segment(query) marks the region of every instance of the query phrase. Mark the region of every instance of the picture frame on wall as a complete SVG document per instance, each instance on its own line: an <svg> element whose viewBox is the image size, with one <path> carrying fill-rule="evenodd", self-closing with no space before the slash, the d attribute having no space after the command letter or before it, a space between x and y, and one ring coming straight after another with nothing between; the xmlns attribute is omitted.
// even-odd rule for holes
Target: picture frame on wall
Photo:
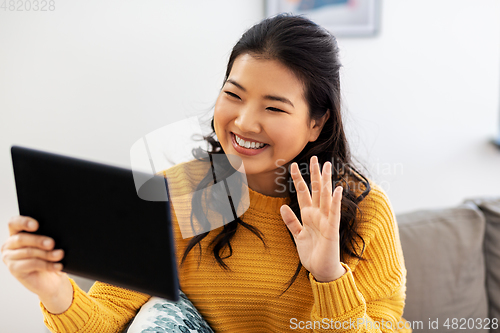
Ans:
<svg viewBox="0 0 500 333"><path fill-rule="evenodd" d="M380 12L381 0L266 0L266 16L269 17L281 13L290 13L298 15L304 15L316 23L326 28L336 37L365 37L374 36L379 32L380 20Z"/></svg>

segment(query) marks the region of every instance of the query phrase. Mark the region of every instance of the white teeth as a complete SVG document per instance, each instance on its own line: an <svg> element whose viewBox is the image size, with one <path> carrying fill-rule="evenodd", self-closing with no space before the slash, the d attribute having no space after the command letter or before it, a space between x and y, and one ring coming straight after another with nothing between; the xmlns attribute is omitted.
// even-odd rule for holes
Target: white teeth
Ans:
<svg viewBox="0 0 500 333"><path fill-rule="evenodd" d="M236 142L239 143L237 144L248 149L259 149L265 146L265 144L263 143L249 142L242 139L235 135Z"/></svg>

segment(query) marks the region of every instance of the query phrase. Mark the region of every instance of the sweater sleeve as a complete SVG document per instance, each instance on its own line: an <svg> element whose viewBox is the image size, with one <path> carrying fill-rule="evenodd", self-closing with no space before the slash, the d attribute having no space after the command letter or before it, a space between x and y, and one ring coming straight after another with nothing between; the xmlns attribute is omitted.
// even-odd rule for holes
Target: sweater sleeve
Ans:
<svg viewBox="0 0 500 333"><path fill-rule="evenodd" d="M318 283L311 274L309 275L314 297L314 304L311 314L311 321L318 323L317 327L312 327L314 332L411 332L409 324L402 317L405 302L406 278L406 272L397 224L390 202L382 189L372 183L372 188L369 194L359 205L363 214L358 231L365 242L365 249L363 253L363 260L351 260L350 265L342 264L346 270L345 274L337 280L327 283Z"/></svg>
<svg viewBox="0 0 500 333"><path fill-rule="evenodd" d="M122 332L126 325L135 315L141 306L146 303L150 296L130 290L117 287L101 282L97 282L93 285L88 294L81 290L74 281L70 279L73 289L73 301L69 309L60 314L53 314L47 311L41 302L40 305L44 318L44 322L51 332L58 333L70 333L99 332L101 333Z"/></svg>

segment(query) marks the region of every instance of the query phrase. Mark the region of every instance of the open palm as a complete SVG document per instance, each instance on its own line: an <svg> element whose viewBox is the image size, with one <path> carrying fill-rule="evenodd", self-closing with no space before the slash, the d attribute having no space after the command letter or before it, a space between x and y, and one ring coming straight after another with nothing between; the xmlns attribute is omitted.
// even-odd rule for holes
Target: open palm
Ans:
<svg viewBox="0 0 500 333"><path fill-rule="evenodd" d="M297 197L300 209L302 224L288 205L281 206L281 214L284 221L294 238L302 265L320 282L327 282L335 280L344 274L345 270L340 263L339 229L341 212L342 187L338 186L332 194L331 162L325 162L321 173L317 157L313 156L310 163L311 181L311 194L301 175L297 163L292 163L290 172L297 192Z"/></svg>

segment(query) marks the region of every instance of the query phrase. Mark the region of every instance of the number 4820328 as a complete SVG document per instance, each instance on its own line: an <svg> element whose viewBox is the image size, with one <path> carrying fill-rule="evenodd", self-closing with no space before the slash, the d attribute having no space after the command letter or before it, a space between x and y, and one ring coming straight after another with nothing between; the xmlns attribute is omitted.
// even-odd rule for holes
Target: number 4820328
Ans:
<svg viewBox="0 0 500 333"><path fill-rule="evenodd" d="M55 11L55 1L53 0L48 1L44 0L4 0L0 6L0 10L7 11Z"/></svg>
<svg viewBox="0 0 500 333"><path fill-rule="evenodd" d="M499 327L498 318L492 318L494 319L486 318L459 318L461 319L455 318L447 318L443 325L445 327L448 329L454 329L452 330L461 329L465 329L469 330L474 329L496 329Z"/></svg>

